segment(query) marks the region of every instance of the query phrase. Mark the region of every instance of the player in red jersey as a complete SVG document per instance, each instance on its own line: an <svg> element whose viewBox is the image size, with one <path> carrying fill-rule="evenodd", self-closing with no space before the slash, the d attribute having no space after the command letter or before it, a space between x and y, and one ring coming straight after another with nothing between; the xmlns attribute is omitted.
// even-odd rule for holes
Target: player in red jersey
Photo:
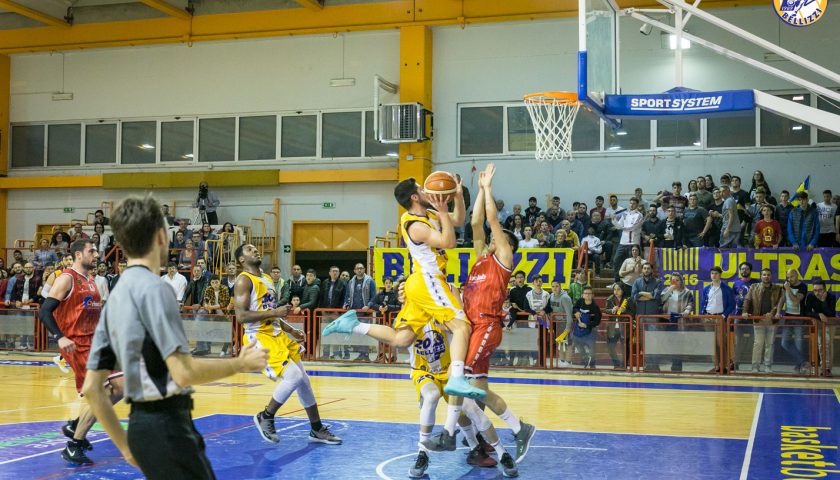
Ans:
<svg viewBox="0 0 840 480"><path fill-rule="evenodd" d="M87 368L87 361L95 329L98 323L100 314L100 295L90 271L95 269L99 255L96 245L88 239L81 239L71 243L70 250L74 260L71 267L64 269L56 279L39 312L39 318L55 337L64 357L74 372L77 392L81 393ZM88 405L84 404L77 419L69 421L62 429L64 435L71 437L61 455L66 461L77 464L88 464L93 463L84 452L93 448L85 436L95 422L95 418L91 412ZM107 386L110 390L112 403L116 403L122 398L123 386L122 373L116 373L108 378Z"/></svg>
<svg viewBox="0 0 840 480"><path fill-rule="evenodd" d="M495 167L491 162L479 176L479 189L471 220L474 248L479 258L473 266L464 287L463 299L465 312L473 326L465 362L465 373L471 384L488 392L482 402L511 427L516 441L516 462L521 461L527 452L536 429L533 425L523 422L511 412L504 400L489 388L487 379L491 357L502 340L502 320L505 316L502 306L508 295L508 285L514 264L513 255L518 247L518 240L512 232L504 229L498 219L496 204L492 194L492 179L495 173ZM464 410L488 443L492 445L501 459L505 452L492 425L474 401L465 399ZM485 218L490 227L492 236L489 246L486 242L484 227ZM442 435L431 442L441 447L446 443ZM433 448L437 450L449 448Z"/></svg>

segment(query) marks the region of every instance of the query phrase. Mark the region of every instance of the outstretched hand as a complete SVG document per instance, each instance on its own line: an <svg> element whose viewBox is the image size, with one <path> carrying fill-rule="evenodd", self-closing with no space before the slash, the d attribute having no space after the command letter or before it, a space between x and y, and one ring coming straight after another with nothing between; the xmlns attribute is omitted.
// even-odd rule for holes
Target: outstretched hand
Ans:
<svg viewBox="0 0 840 480"><path fill-rule="evenodd" d="M443 214L448 212L448 206L449 194L442 194L428 193L429 202L431 205L438 213Z"/></svg>
<svg viewBox="0 0 840 480"><path fill-rule="evenodd" d="M484 188L488 188L491 186L492 180L495 174L496 169L494 163L489 163L486 167L484 171L480 172L479 178L479 182L480 186Z"/></svg>

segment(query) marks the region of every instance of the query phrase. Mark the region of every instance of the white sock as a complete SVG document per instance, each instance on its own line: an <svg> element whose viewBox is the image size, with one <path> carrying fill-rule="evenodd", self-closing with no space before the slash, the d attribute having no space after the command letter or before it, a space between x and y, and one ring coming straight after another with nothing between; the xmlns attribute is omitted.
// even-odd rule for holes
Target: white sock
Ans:
<svg viewBox="0 0 840 480"><path fill-rule="evenodd" d="M478 446L478 442L474 426L472 424L468 426L460 426L460 428L468 442L470 449L474 449Z"/></svg>
<svg viewBox="0 0 840 480"><path fill-rule="evenodd" d="M458 406L449 405L447 408L447 417L444 425L444 429L451 435L455 435L455 427L463 406L458 405Z"/></svg>
<svg viewBox="0 0 840 480"><path fill-rule="evenodd" d="M503 413L499 415L499 418L503 420L511 429L515 435L520 431L521 427L519 418L515 416L508 407Z"/></svg>
<svg viewBox="0 0 840 480"><path fill-rule="evenodd" d="M505 449L502 445L500 440L497 440L495 443L491 443L491 445L495 450L497 454L497 455L500 459L505 453L507 453Z"/></svg>
<svg viewBox="0 0 840 480"><path fill-rule="evenodd" d="M451 361L450 366L451 370L450 371L450 376L464 376L464 361Z"/></svg>
<svg viewBox="0 0 840 480"><path fill-rule="evenodd" d="M432 435L432 433L431 432L427 433L423 432L419 432L419 441L418 443L419 451L427 451L426 447L422 446L422 442L430 439Z"/></svg>
<svg viewBox="0 0 840 480"><path fill-rule="evenodd" d="M370 329L371 325L367 323L360 322L360 323L353 327L352 332L356 334L367 335L367 334Z"/></svg>

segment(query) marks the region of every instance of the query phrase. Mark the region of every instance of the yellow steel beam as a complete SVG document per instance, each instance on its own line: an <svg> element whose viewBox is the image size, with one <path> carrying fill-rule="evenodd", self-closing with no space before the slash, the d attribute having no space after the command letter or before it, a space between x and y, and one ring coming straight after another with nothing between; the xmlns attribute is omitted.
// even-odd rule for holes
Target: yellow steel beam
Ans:
<svg viewBox="0 0 840 480"><path fill-rule="evenodd" d="M371 30L381 30L411 26L461 25L477 23L533 20L538 19L572 17L577 16L577 2L573 0L520 0L503 2L482 0L394 0L382 2L329 6L317 11L306 8L298 8L196 16L188 23L172 17L154 19L74 25L72 29L52 27L0 30L0 53L13 53L127 46L135 45L196 42ZM765 4L767 0L708 0L703 2L704 8L713 8ZM654 0L628 0L622 2L622 7L642 7L658 5Z"/></svg>
<svg viewBox="0 0 840 480"><path fill-rule="evenodd" d="M192 17L186 10L180 9L162 0L138 0L142 3L169 16L181 19L182 20L188 20Z"/></svg>
<svg viewBox="0 0 840 480"><path fill-rule="evenodd" d="M323 9L323 4L318 0L295 0L295 2L302 6L312 10L316 10L317 11Z"/></svg>
<svg viewBox="0 0 840 480"><path fill-rule="evenodd" d="M336 183L359 182L395 182L397 179L397 169L393 168L380 168L374 169L365 169L329 170L282 170L278 172L278 183L283 184L312 183Z"/></svg>
<svg viewBox="0 0 840 480"><path fill-rule="evenodd" d="M33 9L9 0L0 0L0 7L11 12L27 17L51 26L64 28L70 26L67 22L63 20Z"/></svg>
<svg viewBox="0 0 840 480"><path fill-rule="evenodd" d="M427 108L432 106L432 29L426 26L408 26L400 28L400 102L419 102ZM421 183L431 171L432 159L432 142L431 140L417 143L403 143L399 145L399 179L403 180L412 177Z"/></svg>
<svg viewBox="0 0 840 480"><path fill-rule="evenodd" d="M43 188L61 188L66 189L70 187L101 187L103 184L103 175L91 175L89 176L49 176L27 177L10 177L0 178L0 189L20 189Z"/></svg>
<svg viewBox="0 0 840 480"><path fill-rule="evenodd" d="M10 80L11 76L10 57L6 55L0 55L0 159L4 160L0 162L0 176L6 176L8 168L8 152L7 147L9 143L7 139L9 134L8 128L9 122L10 96Z"/></svg>

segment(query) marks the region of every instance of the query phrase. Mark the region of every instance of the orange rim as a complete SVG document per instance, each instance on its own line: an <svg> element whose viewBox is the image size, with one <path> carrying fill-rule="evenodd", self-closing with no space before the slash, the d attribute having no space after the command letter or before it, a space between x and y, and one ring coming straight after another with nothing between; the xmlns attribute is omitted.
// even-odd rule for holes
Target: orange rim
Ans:
<svg viewBox="0 0 840 480"><path fill-rule="evenodd" d="M539 92L530 94L524 96L524 100L526 103L549 104L565 104L569 105L579 103L578 96L576 92Z"/></svg>

